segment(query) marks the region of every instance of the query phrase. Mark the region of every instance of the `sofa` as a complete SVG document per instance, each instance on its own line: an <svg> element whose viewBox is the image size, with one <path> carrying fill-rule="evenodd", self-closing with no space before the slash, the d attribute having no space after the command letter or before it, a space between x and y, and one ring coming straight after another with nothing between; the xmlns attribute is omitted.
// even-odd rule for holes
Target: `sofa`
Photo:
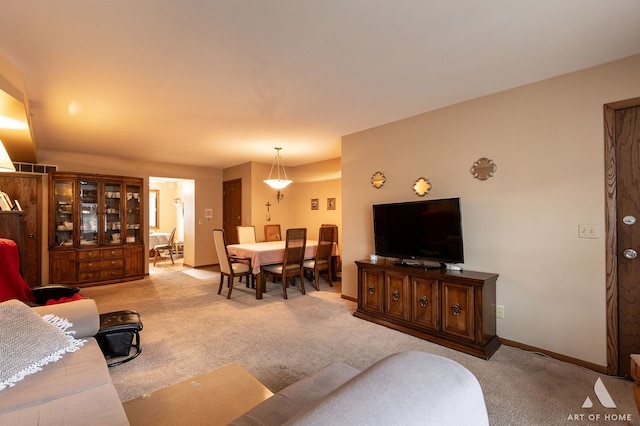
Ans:
<svg viewBox="0 0 640 426"><path fill-rule="evenodd" d="M128 420L110 376L103 353L94 337L99 329L99 314L95 301L87 299L66 303L30 308L42 317L50 313L73 324L67 330L76 332L72 337L85 342L76 351L66 353L57 361L48 363L40 370L28 375L13 385L0 390L0 425L110 425L129 425Z"/></svg>
<svg viewBox="0 0 640 426"><path fill-rule="evenodd" d="M284 424L307 425L348 424L387 425L391 424L450 425L489 425L482 389L474 375L459 364L446 358L424 352L410 351L391 355L362 371L340 362L333 363L313 374L285 388L232 422L233 425L279 425ZM74 352L65 353L58 361L50 363L11 386L0 388L0 425L128 425L129 421L111 380L105 359L95 338L99 328L99 314L94 300L86 299L56 305L28 308L45 318L50 314L74 324L68 330L75 332L74 338L84 340L82 346Z"/></svg>
<svg viewBox="0 0 640 426"><path fill-rule="evenodd" d="M362 372L341 362L333 363L316 373L290 385L233 421L231 425L321 425L336 424L353 425L357 424L376 425L469 425L480 426L489 424L483 393L478 381L472 373L461 365L447 358L419 351L408 351L392 355L376 363Z"/></svg>

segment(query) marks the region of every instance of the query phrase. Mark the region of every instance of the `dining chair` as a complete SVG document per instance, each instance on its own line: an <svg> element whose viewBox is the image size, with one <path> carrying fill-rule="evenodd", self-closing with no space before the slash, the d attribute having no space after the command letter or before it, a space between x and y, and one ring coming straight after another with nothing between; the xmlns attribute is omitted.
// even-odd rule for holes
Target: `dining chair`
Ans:
<svg viewBox="0 0 640 426"><path fill-rule="evenodd" d="M255 226L237 226L237 235L239 244L247 244L256 243L256 237Z"/></svg>
<svg viewBox="0 0 640 426"><path fill-rule="evenodd" d="M237 232L238 244L247 244L256 243L256 239L255 226L250 225L248 226L236 226ZM242 282L242 277L243 276L239 277L239 281Z"/></svg>
<svg viewBox="0 0 640 426"><path fill-rule="evenodd" d="M172 230L168 239L167 243L163 244L155 245L152 249L154 253L154 259L153 266L156 266L157 256L166 250L169 250L169 254L173 265L174 264L173 251L174 241L176 230L175 225Z"/></svg>
<svg viewBox="0 0 640 426"><path fill-rule="evenodd" d="M331 263L332 282L341 280L342 263L339 244L338 243L338 229L337 225L333 224L321 224L321 227L333 227L334 249Z"/></svg>
<svg viewBox="0 0 640 426"><path fill-rule="evenodd" d="M327 272L327 280L330 286L333 287L332 276L332 255L334 240L334 227L325 226L321 226L319 230L319 236L317 249L315 258L305 260L303 263L303 269L314 277L314 286L317 291L320 291L319 278L321 272Z"/></svg>
<svg viewBox="0 0 640 426"><path fill-rule="evenodd" d="M249 277L251 277L252 286L255 286L255 278L252 273L251 260L244 258L239 258L235 256L229 255L227 251L224 230L216 228L212 230L214 244L219 263L221 273L218 294L220 294L224 283L224 278L227 277L227 282L228 290L227 299L230 298L233 288L234 277L247 276L247 282L246 286L249 287Z"/></svg>
<svg viewBox="0 0 640 426"><path fill-rule="evenodd" d="M306 244L306 238L307 228L292 228L286 230L286 238L283 262L278 264L266 265L261 268L263 275L268 274L280 279L282 283L282 288L283 298L287 299L287 289L289 277L294 279L294 286L296 277L299 277L301 282L301 291L303 295L306 294L304 284L304 270L303 266Z"/></svg>
<svg viewBox="0 0 640 426"><path fill-rule="evenodd" d="M281 229L280 224L266 224L265 226L264 224L265 241L278 241L282 240L281 233Z"/></svg>

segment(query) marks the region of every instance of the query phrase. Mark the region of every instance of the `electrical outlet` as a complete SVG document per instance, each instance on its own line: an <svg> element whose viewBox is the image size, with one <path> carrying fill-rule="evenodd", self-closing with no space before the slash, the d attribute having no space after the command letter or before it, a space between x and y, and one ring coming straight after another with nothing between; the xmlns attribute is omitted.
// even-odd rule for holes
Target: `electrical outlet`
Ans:
<svg viewBox="0 0 640 426"><path fill-rule="evenodd" d="M504 319L505 317L505 310L504 306L500 305L496 305L495 309L495 313L497 318Z"/></svg>

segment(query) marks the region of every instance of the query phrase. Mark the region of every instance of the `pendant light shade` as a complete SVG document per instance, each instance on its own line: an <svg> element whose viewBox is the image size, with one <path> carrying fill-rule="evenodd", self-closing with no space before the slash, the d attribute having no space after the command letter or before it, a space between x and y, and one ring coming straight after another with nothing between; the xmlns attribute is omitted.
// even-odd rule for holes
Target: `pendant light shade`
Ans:
<svg viewBox="0 0 640 426"><path fill-rule="evenodd" d="M280 151L283 148L275 147L277 152L270 171L268 179L264 180L264 182L274 189L282 189L292 183L287 177L284 167L281 162ZM273 173L275 166L276 172L275 177ZM281 177L284 176L284 179Z"/></svg>
<svg viewBox="0 0 640 426"><path fill-rule="evenodd" d="M0 139L0 172L14 172L16 171L15 167L4 146Z"/></svg>

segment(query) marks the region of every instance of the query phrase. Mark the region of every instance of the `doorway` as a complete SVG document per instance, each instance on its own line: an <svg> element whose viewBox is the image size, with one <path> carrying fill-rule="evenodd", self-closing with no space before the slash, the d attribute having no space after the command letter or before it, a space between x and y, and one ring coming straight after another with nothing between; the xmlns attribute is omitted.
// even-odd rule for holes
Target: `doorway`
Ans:
<svg viewBox="0 0 640 426"><path fill-rule="evenodd" d="M607 327L607 374L629 377L630 373L629 354L640 353L640 307L637 302L637 298L640 294L640 283L637 278L640 274L640 193L637 183L640 178L640 98L604 105L606 183L605 216L606 238L606 305Z"/></svg>
<svg viewBox="0 0 640 426"><path fill-rule="evenodd" d="M151 250L154 245L165 243L172 231L173 227L176 228L174 240L174 259L178 259L177 263L194 264L186 261L193 258L194 251L193 230L195 226L193 220L194 202L193 198L194 188L194 180L165 177L153 177L149 178L149 207L148 211L149 217L149 257L153 256ZM168 256L168 266L173 266ZM150 261L150 269L154 262Z"/></svg>

